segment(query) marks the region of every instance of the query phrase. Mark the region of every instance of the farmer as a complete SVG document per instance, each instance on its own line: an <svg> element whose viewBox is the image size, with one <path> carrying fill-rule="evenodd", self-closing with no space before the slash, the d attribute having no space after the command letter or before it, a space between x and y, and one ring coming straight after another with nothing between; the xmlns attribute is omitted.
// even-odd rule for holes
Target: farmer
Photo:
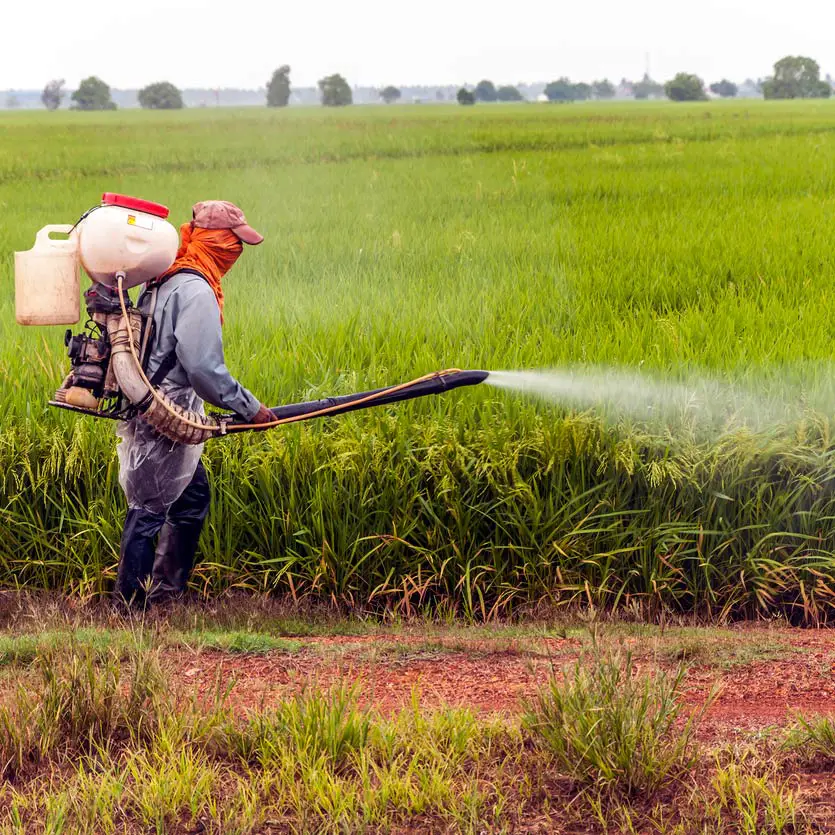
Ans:
<svg viewBox="0 0 835 835"><path fill-rule="evenodd" d="M264 238L248 224L240 208L226 201L204 201L193 206L193 220L181 226L181 244L172 267L146 286L138 301L139 310L151 316L151 331L144 363L148 378L181 407L202 412L204 400L215 406L235 412L252 424L271 421L274 415L231 375L225 364L222 338L223 304L222 279L243 252L243 244L259 245ZM117 428L120 481L129 505L122 536L116 586L117 600L140 605L168 600L184 593L192 568L201 531L210 505L210 493L205 469L200 461L203 445L186 445L166 439L139 416Z"/></svg>

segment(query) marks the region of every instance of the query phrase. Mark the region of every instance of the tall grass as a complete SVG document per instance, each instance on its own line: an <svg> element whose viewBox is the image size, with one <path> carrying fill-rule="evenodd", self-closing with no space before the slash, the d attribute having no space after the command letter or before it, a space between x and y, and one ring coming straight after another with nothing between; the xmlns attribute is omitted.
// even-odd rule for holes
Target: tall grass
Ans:
<svg viewBox="0 0 835 835"><path fill-rule="evenodd" d="M703 371L763 388L790 376L809 388L828 377L835 302L829 228L835 112L828 103L741 103L685 106L636 106L353 109L347 113L241 111L3 116L0 143L1 248L6 252L27 247L41 224L73 220L107 188L165 201L184 219L192 202L212 195L237 200L268 238L229 274L226 334L229 366L260 398L278 403L394 382L440 367L522 368L580 364L643 366L670 376ZM780 611L807 622L830 618L835 577L830 426L823 418L766 441L740 437L713 446L644 435L628 424L614 425L505 394L475 390L252 438L214 442L207 455L216 496L196 583L207 592L238 585L408 611L439 602L477 618L542 600L692 611L715 616ZM11 258L0 264L5 301L0 302L0 520L0 582L90 593L105 589L116 555L121 512L110 426L55 413L44 405L64 368L60 332L18 328L13 324Z"/></svg>

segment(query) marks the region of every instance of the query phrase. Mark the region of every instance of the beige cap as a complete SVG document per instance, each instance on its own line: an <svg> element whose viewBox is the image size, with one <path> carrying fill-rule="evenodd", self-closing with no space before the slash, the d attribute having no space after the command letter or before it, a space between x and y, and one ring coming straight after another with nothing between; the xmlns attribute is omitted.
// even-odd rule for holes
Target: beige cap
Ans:
<svg viewBox="0 0 835 835"><path fill-rule="evenodd" d="M257 245L263 241L264 237L248 224L242 210L231 202L218 200L210 200L197 203L193 207L193 218L195 226L207 229L228 229L235 233L242 242L252 245Z"/></svg>

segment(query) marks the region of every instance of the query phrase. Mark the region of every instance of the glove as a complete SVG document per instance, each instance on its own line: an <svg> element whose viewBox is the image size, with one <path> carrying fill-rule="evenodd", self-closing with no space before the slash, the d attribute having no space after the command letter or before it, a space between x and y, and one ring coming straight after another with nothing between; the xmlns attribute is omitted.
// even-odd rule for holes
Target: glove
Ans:
<svg viewBox="0 0 835 835"><path fill-rule="evenodd" d="M249 421L249 423L254 424L267 423L275 421L275 416L269 408L262 403L259 410Z"/></svg>

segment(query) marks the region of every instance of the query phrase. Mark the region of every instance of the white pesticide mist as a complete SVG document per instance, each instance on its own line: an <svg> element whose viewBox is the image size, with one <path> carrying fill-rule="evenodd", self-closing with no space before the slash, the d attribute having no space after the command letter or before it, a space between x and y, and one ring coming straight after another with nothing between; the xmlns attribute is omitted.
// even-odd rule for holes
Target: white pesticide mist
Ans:
<svg viewBox="0 0 835 835"><path fill-rule="evenodd" d="M835 386L829 382L833 376L818 369L804 381L802 375L771 376L756 383L748 381L743 385L701 375L690 374L673 380L649 372L603 367L528 371L491 371L486 383L500 388L535 396L580 412L591 412L610 423L631 422L653 432L686 432L702 439L745 430L760 433L786 428L813 414L831 414L835 405Z"/></svg>

